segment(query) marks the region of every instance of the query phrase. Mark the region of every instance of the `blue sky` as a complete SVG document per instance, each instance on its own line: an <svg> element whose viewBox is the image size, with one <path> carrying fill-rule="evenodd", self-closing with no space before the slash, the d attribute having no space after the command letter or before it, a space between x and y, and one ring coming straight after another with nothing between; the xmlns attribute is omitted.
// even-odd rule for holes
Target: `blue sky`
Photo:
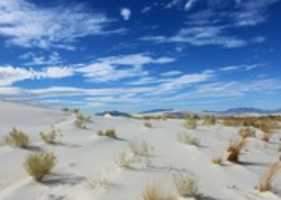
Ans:
<svg viewBox="0 0 281 200"><path fill-rule="evenodd" d="M105 0L0 0L0 99L76 107L95 112L114 109L132 112L157 108L173 108L183 110L219 110L242 106L272 109L281 107L281 65L280 53L281 43L280 36L281 0L161 0L155 1Z"/></svg>

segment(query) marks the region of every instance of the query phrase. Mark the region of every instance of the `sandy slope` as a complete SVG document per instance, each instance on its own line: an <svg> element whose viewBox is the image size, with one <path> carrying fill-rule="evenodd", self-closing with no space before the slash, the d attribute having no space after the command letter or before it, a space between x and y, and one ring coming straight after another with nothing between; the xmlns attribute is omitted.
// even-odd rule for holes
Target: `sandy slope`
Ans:
<svg viewBox="0 0 281 200"><path fill-rule="evenodd" d="M100 117L93 117L94 122L88 125L89 129L85 130L78 129L73 125L74 119L73 115L66 116L60 112L13 104L3 105L1 101L0 111L1 135L14 125L30 132L35 141L35 145L42 150L55 152L58 159L58 164L53 173L44 184L34 183L28 176L23 168L23 162L25 157L30 151L12 148L5 146L0 147L0 200L90 200L96 199L107 200L124 200L141 199L141 194L146 184L157 183L166 191L175 192L172 175L182 170L192 174L198 178L200 192L206 195L205 199L240 200L279 200L278 194L281 184L280 178L274 179L274 186L277 194L257 192L254 188L257 184L261 175L271 162L278 158L278 144L280 136L280 132L274 136L273 141L268 145L255 138L251 139L241 158L244 164L240 165L228 163L224 166L214 165L211 160L225 151L230 139L237 137L238 129L225 127L218 125L211 127L200 126L195 130L187 130L182 126L183 120L152 121L153 128L145 128L142 121L122 118L105 119ZM121 168L115 163L119 153L127 149L129 141L145 141L154 147L151 166L147 167L137 164L130 170ZM43 130L53 123L62 130L63 134L61 141L63 145L52 146L41 143L36 135L39 129ZM177 134L184 131L199 138L201 143L200 147L182 144L177 141ZM99 129L115 128L121 140L115 140L95 135ZM91 182L99 177L105 177L111 183L106 187L93 188ZM5 113L9 113L7 118Z"/></svg>

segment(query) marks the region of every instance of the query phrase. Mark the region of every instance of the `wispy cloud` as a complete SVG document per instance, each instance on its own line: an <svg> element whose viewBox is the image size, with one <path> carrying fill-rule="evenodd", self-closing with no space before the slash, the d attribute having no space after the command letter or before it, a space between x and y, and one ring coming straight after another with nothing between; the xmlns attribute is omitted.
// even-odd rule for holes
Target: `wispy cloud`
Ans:
<svg viewBox="0 0 281 200"><path fill-rule="evenodd" d="M97 13L87 12L85 8L81 5L75 5L72 7L56 7L42 8L25 0L0 0L0 35L7 38L7 43L11 45L15 45L23 47L37 47L46 49L52 47L68 49L73 49L72 44L79 38L90 35L102 35L119 31L108 29L107 25L112 21L103 14Z"/></svg>
<svg viewBox="0 0 281 200"><path fill-rule="evenodd" d="M219 70L226 72L231 71L239 71L237 70L244 71L248 71L261 67L266 66L263 64L250 64L252 65L247 64L244 64L240 65L232 65L223 67Z"/></svg>
<svg viewBox="0 0 281 200"><path fill-rule="evenodd" d="M74 74L72 69L65 67L49 67L44 69L40 71L32 69L28 69L20 67L6 66L0 66L0 86L8 86L20 81L28 80L45 79L49 78L50 79L57 79L66 77L71 76Z"/></svg>
<svg viewBox="0 0 281 200"><path fill-rule="evenodd" d="M120 14L126 22L127 21L130 19L131 15L131 10L128 8L123 8L120 10Z"/></svg>
<svg viewBox="0 0 281 200"><path fill-rule="evenodd" d="M33 52L28 52L20 56L20 60L21 59L25 61L25 65L31 66L36 65L40 65L38 66L45 65L55 65L63 63L61 57L58 52L54 51L55 52L50 53L49 57L48 55L46 56L42 54L36 54Z"/></svg>

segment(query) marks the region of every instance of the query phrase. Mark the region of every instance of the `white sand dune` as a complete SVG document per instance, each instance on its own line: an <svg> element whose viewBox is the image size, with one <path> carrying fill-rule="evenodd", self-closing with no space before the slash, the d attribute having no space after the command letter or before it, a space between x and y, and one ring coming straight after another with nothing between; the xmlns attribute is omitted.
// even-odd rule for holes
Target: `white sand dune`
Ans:
<svg viewBox="0 0 281 200"><path fill-rule="evenodd" d="M66 115L59 111L51 110L5 102L0 102L0 134L4 135L13 127L18 127L30 134L35 146L45 151L55 152L58 162L53 174L48 177L45 183L41 184L33 182L24 170L23 164L25 157L32 151L12 148L7 146L0 146L0 200L111 200L124 200L141 199L141 195L145 185L153 183L159 184L165 192L175 193L176 189L173 180L173 174L183 171L190 173L198 179L199 192L206 196L205 200L280 200L281 178L275 177L273 186L276 194L269 192L261 193L254 189L260 178L269 165L278 159L278 152L280 133L276 133L270 143L266 144L257 138L251 138L240 160L245 163L240 165L226 162L225 166L214 165L211 160L215 157L223 154L230 140L238 136L238 129L218 125L210 127L200 126L194 130L186 130L183 126L183 120L152 120L153 128L144 128L143 121L124 118L105 119L101 117L93 117L93 123L88 124L88 129L79 129L74 126L74 115ZM151 158L151 164L146 167L139 163L133 165L133 169L122 169L116 163L118 155L127 148L130 141L137 142L145 142L154 147ZM38 132L47 129L52 123L62 131L61 145L48 145L39 141ZM177 135L183 131L200 139L200 147L192 146L178 142ZM110 128L116 129L119 140L98 136L97 131ZM98 179L106 179L108 184L93 188L93 182Z"/></svg>

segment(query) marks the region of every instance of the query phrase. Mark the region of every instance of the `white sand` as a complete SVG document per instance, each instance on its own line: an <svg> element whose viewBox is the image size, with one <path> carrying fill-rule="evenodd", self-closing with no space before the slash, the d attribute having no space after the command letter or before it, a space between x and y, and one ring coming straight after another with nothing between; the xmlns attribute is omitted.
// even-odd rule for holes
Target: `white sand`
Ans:
<svg viewBox="0 0 281 200"><path fill-rule="evenodd" d="M43 109L19 104L0 102L0 135L5 135L13 127L18 127L30 134L33 140L33 144L42 150L54 152L57 156L58 162L53 174L47 178L47 182L43 184L35 183L26 173L23 167L24 158L32 151L13 148L6 146L0 146L0 200L128 200L141 199L141 195L145 185L155 183L162 187L164 191L174 193L176 189L173 181L173 174L179 171L186 171L198 178L199 192L211 198L204 198L208 200L216 199L227 200L278 200L281 192L281 178L277 176L273 183L274 189L277 193L261 193L255 190L261 176L271 163L277 160L280 132L275 134L271 142L266 144L257 138L251 138L240 160L245 163L241 165L226 162L224 166L215 165L210 161L215 157L223 154L230 140L238 136L238 129L217 125L212 127L200 126L195 130L186 130L183 126L183 120L152 121L153 128L147 128L143 126L143 121L123 118L105 119L101 117L93 117L93 123L88 125L89 129L85 130L79 129L74 126L74 116L65 114L59 111ZM153 154L150 167L145 167L139 163L133 165L134 169L122 169L116 163L119 153L126 149L129 141L141 142L145 141L154 147ZM45 130L52 124L61 129L63 134L61 141L65 145L46 145L40 141L38 135L39 131ZM179 143L177 139L177 133L186 132L199 138L201 145L197 147ZM98 130L102 130L115 127L118 136L123 140L116 140L95 135ZM95 180L105 178L110 184L106 187L102 186L93 188L91 183Z"/></svg>

